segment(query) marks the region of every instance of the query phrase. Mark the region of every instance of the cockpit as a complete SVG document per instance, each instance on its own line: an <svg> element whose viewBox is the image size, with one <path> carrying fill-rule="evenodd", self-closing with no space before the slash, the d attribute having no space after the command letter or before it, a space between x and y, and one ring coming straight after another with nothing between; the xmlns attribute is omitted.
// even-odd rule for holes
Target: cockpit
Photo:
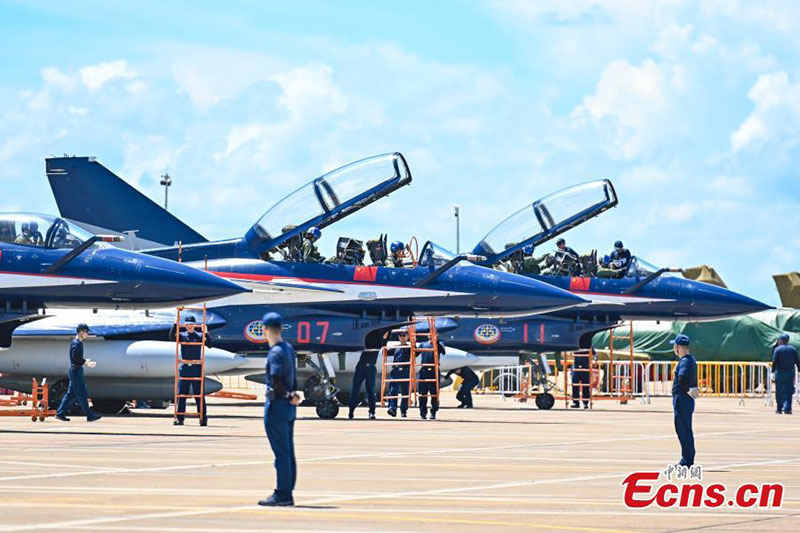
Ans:
<svg viewBox="0 0 800 533"><path fill-rule="evenodd" d="M93 236L81 228L70 224L63 219L46 215L21 213L6 214L0 214L0 241L25 246L55 249L73 249ZM108 246L103 243L96 243L95 246Z"/></svg>
<svg viewBox="0 0 800 533"><path fill-rule="evenodd" d="M404 157L399 152L367 158L344 166L315 179L287 196L268 210L257 222L249 232L254 240L253 245L267 251L295 235L301 234L313 226L320 229L411 182L411 174Z"/></svg>

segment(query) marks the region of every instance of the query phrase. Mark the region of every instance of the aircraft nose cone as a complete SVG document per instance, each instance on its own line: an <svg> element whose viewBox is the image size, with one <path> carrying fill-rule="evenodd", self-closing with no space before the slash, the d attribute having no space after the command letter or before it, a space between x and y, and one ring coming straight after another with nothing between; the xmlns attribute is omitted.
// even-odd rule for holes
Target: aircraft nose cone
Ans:
<svg viewBox="0 0 800 533"><path fill-rule="evenodd" d="M193 267L162 258L149 257L144 261L140 270L140 275L142 283L138 290L140 298L175 303L204 301L238 294L249 290L235 283L218 276Z"/></svg>
<svg viewBox="0 0 800 533"><path fill-rule="evenodd" d="M724 288L709 284L698 282L695 288L694 295L694 302L696 306L704 307L708 309L710 314L717 316L731 316L747 314L771 309L771 306L741 294Z"/></svg>
<svg viewBox="0 0 800 533"><path fill-rule="evenodd" d="M499 280L497 284L497 290L499 297L507 301L509 306L521 310L536 312L541 312L566 308L588 303L585 299L570 292L535 279L520 275L504 272L498 272Z"/></svg>

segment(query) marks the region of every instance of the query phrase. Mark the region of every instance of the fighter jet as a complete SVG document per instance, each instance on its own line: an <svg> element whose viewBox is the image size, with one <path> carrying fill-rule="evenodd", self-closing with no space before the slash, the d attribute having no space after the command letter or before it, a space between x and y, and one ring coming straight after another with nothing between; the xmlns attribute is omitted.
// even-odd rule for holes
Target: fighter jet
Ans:
<svg viewBox="0 0 800 533"><path fill-rule="evenodd" d="M32 213L0 213L0 347L8 347L15 327L42 317L38 310L56 307L121 308L138 309L179 305L243 293L246 289L232 282L191 267L163 259L112 247L105 242L120 240L118 236L94 236L60 218Z"/></svg>

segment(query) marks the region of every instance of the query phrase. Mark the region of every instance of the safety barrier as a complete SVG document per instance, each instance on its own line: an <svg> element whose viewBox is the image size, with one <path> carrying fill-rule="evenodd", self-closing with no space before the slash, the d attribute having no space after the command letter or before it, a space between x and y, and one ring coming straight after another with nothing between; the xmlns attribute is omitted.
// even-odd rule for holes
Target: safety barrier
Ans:
<svg viewBox="0 0 800 533"><path fill-rule="evenodd" d="M717 397L738 398L742 405L747 398L764 398L767 405L772 405L773 385L771 381L771 364L764 362L699 361L698 366L698 387L701 397ZM669 361L653 361L646 364L647 389L649 396L670 396L677 362Z"/></svg>

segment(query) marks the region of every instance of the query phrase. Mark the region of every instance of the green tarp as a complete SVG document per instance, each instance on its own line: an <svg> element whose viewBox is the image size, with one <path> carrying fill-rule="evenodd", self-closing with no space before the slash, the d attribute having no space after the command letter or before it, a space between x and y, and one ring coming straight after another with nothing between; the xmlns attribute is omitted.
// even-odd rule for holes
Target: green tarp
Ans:
<svg viewBox="0 0 800 533"><path fill-rule="evenodd" d="M800 313L796 310L779 309L740 317L708 322L678 322L660 323L640 321L634 323L634 351L648 354L655 360L672 359L672 346L668 343L679 333L684 333L691 338L692 353L698 360L719 361L771 361L772 349L779 335L785 332L791 336L790 343L800 350ZM608 332L601 332L593 338L593 347L600 349L608 347ZM622 350L628 349L627 339L617 339L614 348ZM627 329L623 327L618 329L616 335L624 335Z"/></svg>

